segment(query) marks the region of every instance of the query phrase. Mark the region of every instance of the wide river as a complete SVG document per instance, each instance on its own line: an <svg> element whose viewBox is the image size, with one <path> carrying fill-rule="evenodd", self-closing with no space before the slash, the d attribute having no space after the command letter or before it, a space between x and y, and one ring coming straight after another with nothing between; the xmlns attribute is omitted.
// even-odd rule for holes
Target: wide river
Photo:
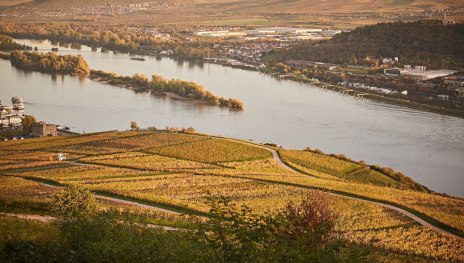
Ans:
<svg viewBox="0 0 464 263"><path fill-rule="evenodd" d="M140 127L152 127L163 128L167 126L184 127L192 126L199 132L251 140L263 143L270 142L289 148L302 149L308 146L329 153L340 153L357 160L363 160L369 163L393 168L400 171L433 190L457 196L464 196L464 119L406 108L369 100L362 100L291 81L281 81L259 73L209 64L200 65L177 61L167 58L145 57L145 61L131 60L129 55L95 52L84 46L80 51L61 47L59 54L82 54L92 69L99 69L125 75L140 73L150 76L156 74L168 78L175 78L197 82L218 96L238 98L244 102L245 108L244 112L233 112L218 107L173 100L165 97L157 97L147 93L136 93L131 90L120 88L73 76L55 76L16 69L8 61L0 60L0 100L9 106L12 95L25 99L26 113L34 115L40 120L69 126L76 132L91 132L109 130L127 130L131 121L136 121ZM43 52L50 50L52 46L48 41L19 40L18 42L37 47Z"/></svg>

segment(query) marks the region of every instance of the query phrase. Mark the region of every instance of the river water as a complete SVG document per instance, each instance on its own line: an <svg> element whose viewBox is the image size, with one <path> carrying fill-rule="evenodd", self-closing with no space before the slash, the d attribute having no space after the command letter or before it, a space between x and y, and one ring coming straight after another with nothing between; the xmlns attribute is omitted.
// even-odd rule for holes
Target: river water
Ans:
<svg viewBox="0 0 464 263"><path fill-rule="evenodd" d="M432 190L458 196L464 196L464 119L416 110L375 101L359 99L286 80L278 80L259 73L209 64L200 65L186 62L179 62L169 58L145 57L145 61L131 60L129 55L95 52L84 46L80 51L60 47L59 54L82 54L92 69L99 69L125 75L140 73L150 76L156 74L168 78L175 78L197 82L218 96L238 98L244 102L244 112L233 112L219 107L174 100L164 97L156 97L148 93L136 93L131 90L111 86L74 76L56 76L14 69L8 61L0 60L0 100L9 105L12 96L21 96L26 102L26 113L34 115L40 120L70 126L72 130L79 132L91 132L117 129L122 130L129 129L131 121L136 121L140 127L152 127L163 128L167 126L184 127L192 126L199 132L251 140L262 143L271 142L289 148L302 149L308 146L329 153L340 153L354 159L393 168L404 173ZM18 42L39 48L43 52L50 50L53 45L47 41L18 40Z"/></svg>

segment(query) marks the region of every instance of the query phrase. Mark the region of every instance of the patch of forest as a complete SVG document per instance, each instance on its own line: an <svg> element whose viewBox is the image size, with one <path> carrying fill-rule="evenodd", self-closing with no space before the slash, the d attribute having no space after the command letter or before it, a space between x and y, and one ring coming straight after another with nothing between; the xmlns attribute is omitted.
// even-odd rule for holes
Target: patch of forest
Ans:
<svg viewBox="0 0 464 263"><path fill-rule="evenodd" d="M424 21L408 22L381 23L376 25L361 27L349 32L342 33L329 40L321 42L303 42L281 53L282 59L295 59L354 65L371 64L383 58L398 57L401 64L424 65L431 69L447 68L452 69L464 69L464 24L443 25L441 21L433 20L422 20Z"/></svg>
<svg viewBox="0 0 464 263"><path fill-rule="evenodd" d="M32 47L16 43L13 38L10 37L5 35L0 35L0 50L32 50Z"/></svg>
<svg viewBox="0 0 464 263"><path fill-rule="evenodd" d="M87 63L84 58L80 55L75 56L71 55L58 55L53 52L46 53L30 52L16 50L10 53L9 58L13 66L24 69L34 70L47 73L76 74L86 74L90 73L90 69Z"/></svg>

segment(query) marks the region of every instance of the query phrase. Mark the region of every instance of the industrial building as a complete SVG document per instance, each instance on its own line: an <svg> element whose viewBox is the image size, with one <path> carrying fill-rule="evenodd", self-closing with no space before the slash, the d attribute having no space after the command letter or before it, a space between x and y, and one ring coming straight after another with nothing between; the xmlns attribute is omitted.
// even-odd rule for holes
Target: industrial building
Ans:
<svg viewBox="0 0 464 263"><path fill-rule="evenodd" d="M303 28L283 27L271 27L267 28L258 28L253 30L249 30L245 31L248 35L265 35L284 34L288 34L299 35L311 33L322 33L322 29L310 28Z"/></svg>
<svg viewBox="0 0 464 263"><path fill-rule="evenodd" d="M409 65L405 65L403 69L397 67L384 69L384 75L389 76L397 77L404 76L409 77L418 80L422 80L422 81L436 78L448 76L457 72L454 70L440 69L442 70L427 70L425 66L416 66L413 68Z"/></svg>
<svg viewBox="0 0 464 263"><path fill-rule="evenodd" d="M246 36L247 34L247 33L240 31L234 32L236 31L201 31L194 33L198 36L211 37L222 37L241 36Z"/></svg>
<svg viewBox="0 0 464 263"><path fill-rule="evenodd" d="M230 37L234 36L237 37L247 36L251 39L267 38L272 37L280 37L278 36L287 37L293 37L293 40L318 39L324 39L332 37L336 34L343 32L340 30L325 30L317 28L305 28L283 27L269 27L265 28L258 28L250 30L240 31L217 30L211 31L199 31L194 34L198 36L209 37Z"/></svg>

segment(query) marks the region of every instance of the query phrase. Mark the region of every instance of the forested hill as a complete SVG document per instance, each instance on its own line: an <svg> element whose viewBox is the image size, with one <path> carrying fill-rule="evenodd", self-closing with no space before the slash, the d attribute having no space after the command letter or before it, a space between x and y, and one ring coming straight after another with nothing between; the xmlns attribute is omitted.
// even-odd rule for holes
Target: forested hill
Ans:
<svg viewBox="0 0 464 263"><path fill-rule="evenodd" d="M419 21L407 23L402 22L388 23L383 23L371 26L360 27L350 32L346 32L338 35L332 39L318 44L310 43L302 43L286 51L283 55L285 59L296 59L309 60L342 64L362 64L365 58L369 56L376 58L387 57L399 57L401 64L424 65L431 69L445 68L464 69L464 24L460 24L444 26L441 21L432 21Z"/></svg>

